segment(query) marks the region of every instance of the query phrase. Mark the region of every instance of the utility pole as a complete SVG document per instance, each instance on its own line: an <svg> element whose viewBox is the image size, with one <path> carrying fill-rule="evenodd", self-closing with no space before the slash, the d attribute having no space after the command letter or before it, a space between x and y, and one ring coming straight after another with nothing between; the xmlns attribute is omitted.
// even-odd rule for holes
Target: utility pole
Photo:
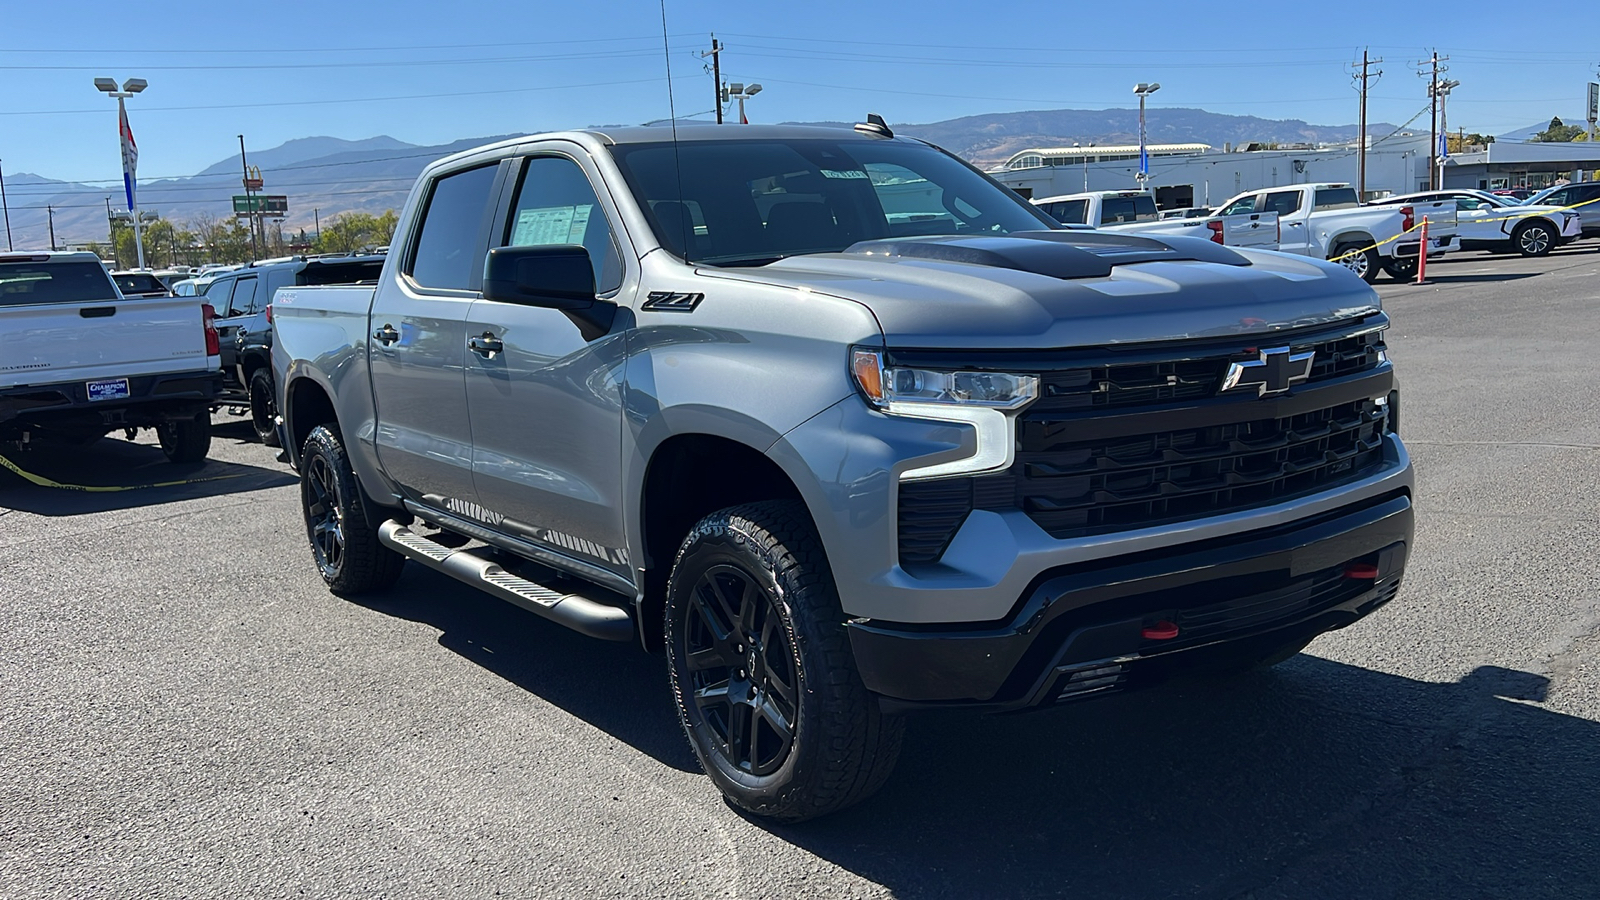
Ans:
<svg viewBox="0 0 1600 900"><path fill-rule="evenodd" d="M1373 72L1370 67L1384 62L1381 58L1370 58L1368 51L1364 48L1359 79L1359 126L1357 155L1358 159L1358 197L1365 201L1365 192L1366 159L1369 139L1367 133L1367 113L1370 85L1382 77L1381 70Z"/></svg>
<svg viewBox="0 0 1600 900"><path fill-rule="evenodd" d="M238 138L240 143L243 183L247 198L247 213L249 217L252 252L252 258L260 258L255 223L256 222L249 170L247 160L244 135L240 134Z"/></svg>
<svg viewBox="0 0 1600 900"><path fill-rule="evenodd" d="M1436 83L1436 90L1439 113L1439 140L1440 146L1436 147L1438 180L1437 189L1444 189L1444 167L1449 155L1448 148L1447 108L1447 99L1454 87L1459 86L1460 82L1456 80L1446 80Z"/></svg>
<svg viewBox="0 0 1600 900"><path fill-rule="evenodd" d="M1448 56L1441 57L1435 49L1428 61L1420 63L1427 70L1418 74L1430 78L1429 94L1430 98L1430 119L1429 190L1436 190L1440 188L1440 169L1442 155L1439 151L1440 122L1439 118L1440 98L1440 73L1448 71L1448 67L1442 67L1439 63L1449 60Z"/></svg>
<svg viewBox="0 0 1600 900"><path fill-rule="evenodd" d="M1587 116L1589 128L1588 137L1591 143L1600 140L1600 134L1597 134L1597 124L1600 124L1600 83L1591 82L1588 86L1588 97ZM1600 64L1597 63L1596 78L1600 80Z"/></svg>
<svg viewBox="0 0 1600 900"><path fill-rule="evenodd" d="M11 229L9 219L9 209L5 194L3 172L3 167L0 167L0 210L3 210L8 246L8 251L14 250L12 243Z"/></svg>
<svg viewBox="0 0 1600 900"><path fill-rule="evenodd" d="M720 76L720 54L724 48L712 34L712 50L700 54L701 58L711 57L714 83L716 124L723 124L723 88Z"/></svg>
<svg viewBox="0 0 1600 900"><path fill-rule="evenodd" d="M50 247L53 253L57 249L55 236L53 226L53 207L47 204L47 217L50 243Z"/></svg>
<svg viewBox="0 0 1600 900"><path fill-rule="evenodd" d="M320 225L319 208L313 208L314 218L315 230L316 236L315 241L320 243Z"/></svg>

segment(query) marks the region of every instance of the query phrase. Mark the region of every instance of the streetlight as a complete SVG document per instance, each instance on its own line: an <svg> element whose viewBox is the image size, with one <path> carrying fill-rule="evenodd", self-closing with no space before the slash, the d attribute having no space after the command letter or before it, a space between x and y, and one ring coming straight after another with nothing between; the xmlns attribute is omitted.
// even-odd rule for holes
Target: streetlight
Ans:
<svg viewBox="0 0 1600 900"><path fill-rule="evenodd" d="M1432 149L1437 170L1437 185L1439 189L1444 189L1444 168L1448 155L1448 130L1446 122L1446 101L1454 87L1460 86L1461 81L1447 79L1430 86L1429 93L1437 98L1439 107L1438 130L1438 145Z"/></svg>
<svg viewBox="0 0 1600 900"><path fill-rule="evenodd" d="M745 111L744 101L761 92L764 88L758 83L746 85L741 83L730 83L724 88L723 97L724 102L730 99L735 99L739 100L740 124L749 124Z"/></svg>
<svg viewBox="0 0 1600 900"><path fill-rule="evenodd" d="M148 82L141 78L130 78L123 82L119 91L117 82L113 78L98 77L93 79L94 86L99 90L117 99L119 114L119 134L126 194L135 237L138 269L146 268L142 239L140 218L136 198L136 182L137 148L128 122L124 100L147 89Z"/></svg>
<svg viewBox="0 0 1600 900"><path fill-rule="evenodd" d="M1083 173L1083 190L1086 194L1089 190L1089 164L1088 153L1084 152L1078 141L1073 143L1074 148L1080 150L1080 155ZM1089 149L1095 147L1094 142L1088 144Z"/></svg>
<svg viewBox="0 0 1600 900"><path fill-rule="evenodd" d="M1146 102L1146 97L1160 89L1160 83L1137 83L1133 91L1139 98L1139 171L1137 178L1142 188L1149 179L1149 164L1146 140L1145 114Z"/></svg>

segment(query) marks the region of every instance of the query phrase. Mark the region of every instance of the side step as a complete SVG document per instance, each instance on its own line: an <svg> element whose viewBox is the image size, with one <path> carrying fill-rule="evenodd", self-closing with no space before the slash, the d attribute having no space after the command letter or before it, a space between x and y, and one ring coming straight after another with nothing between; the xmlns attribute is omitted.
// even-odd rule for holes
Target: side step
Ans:
<svg viewBox="0 0 1600 900"><path fill-rule="evenodd" d="M558 592L508 572L497 563L479 556L468 550L448 548L416 533L393 519L379 527L380 543L408 558L581 633L604 640L627 641L633 638L633 624L627 610L598 602L578 594Z"/></svg>

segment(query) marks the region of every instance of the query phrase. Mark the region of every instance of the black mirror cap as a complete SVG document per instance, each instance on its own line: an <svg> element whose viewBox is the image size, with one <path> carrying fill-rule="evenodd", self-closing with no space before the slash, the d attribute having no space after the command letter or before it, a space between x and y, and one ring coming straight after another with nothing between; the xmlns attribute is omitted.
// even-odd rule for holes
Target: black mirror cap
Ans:
<svg viewBox="0 0 1600 900"><path fill-rule="evenodd" d="M492 249L488 252L482 289L485 299L562 310L583 309L595 304L596 286L592 262L587 249L580 245L550 245L529 247L504 247Z"/></svg>

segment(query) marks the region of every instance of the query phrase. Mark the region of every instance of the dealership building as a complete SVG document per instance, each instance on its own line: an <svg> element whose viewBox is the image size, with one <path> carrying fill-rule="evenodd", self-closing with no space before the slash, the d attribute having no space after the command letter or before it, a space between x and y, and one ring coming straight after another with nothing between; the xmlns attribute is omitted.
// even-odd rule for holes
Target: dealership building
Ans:
<svg viewBox="0 0 1600 900"><path fill-rule="evenodd" d="M1224 145L1221 149L1205 144L1149 145L1149 183L1163 208L1216 205L1241 192L1297 183L1358 182L1358 147L1353 143L1341 145ZM1039 198L1099 190L1124 190L1138 187L1138 146L1083 146L1032 149L1019 152L988 174L1025 196ZM1535 144L1506 142L1490 144L1487 150L1451 157L1445 167L1445 186L1471 188L1542 187L1560 180L1576 181L1600 179L1600 144L1582 143ZM1366 187L1369 198L1428 189L1430 134L1403 133L1368 141Z"/></svg>

